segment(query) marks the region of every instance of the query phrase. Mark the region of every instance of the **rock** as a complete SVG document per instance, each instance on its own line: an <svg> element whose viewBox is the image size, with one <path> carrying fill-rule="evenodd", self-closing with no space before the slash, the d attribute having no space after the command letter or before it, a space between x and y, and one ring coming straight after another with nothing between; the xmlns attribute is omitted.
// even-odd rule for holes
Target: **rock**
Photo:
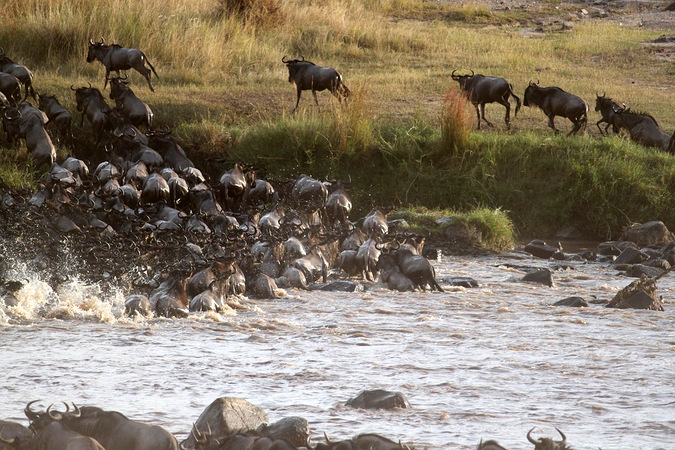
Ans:
<svg viewBox="0 0 675 450"><path fill-rule="evenodd" d="M639 278L639 277L646 276L650 278L656 278L662 276L666 271L662 269L641 264L635 264L629 266L626 270L626 274L627 276Z"/></svg>
<svg viewBox="0 0 675 450"><path fill-rule="evenodd" d="M557 252L561 251L561 246L559 245L555 247L547 244L542 240L535 239L531 241L525 246L524 251L533 255L537 257L547 259L553 256Z"/></svg>
<svg viewBox="0 0 675 450"><path fill-rule="evenodd" d="M310 290L318 290L336 292L363 292L364 288L363 284L358 282L343 280L339 280L328 283L316 283L312 284L307 287Z"/></svg>
<svg viewBox="0 0 675 450"><path fill-rule="evenodd" d="M671 232L670 233L664 223L660 221L651 221L643 224L635 225L626 229L622 235L621 240L633 242L640 246L654 246L663 245L668 243L675 242L675 238Z"/></svg>
<svg viewBox="0 0 675 450"><path fill-rule="evenodd" d="M617 293L613 298L605 307L624 309L630 308L637 309L645 309L650 310L663 311L663 307L660 299L657 295L656 286L656 280L643 275L640 279L634 281Z"/></svg>
<svg viewBox="0 0 675 450"><path fill-rule="evenodd" d="M251 430L261 430L268 424L268 417L264 410L241 398L229 397L222 397L215 400L204 410L195 423L195 427L200 431L211 430L211 434L214 439L219 439L235 432L243 432ZM190 436L182 444L187 448L195 448L195 439L191 432Z"/></svg>
<svg viewBox="0 0 675 450"><path fill-rule="evenodd" d="M410 228L410 226L406 220L404 219L392 219L387 222L388 228L389 226L390 231L395 230L402 230Z"/></svg>
<svg viewBox="0 0 675 450"><path fill-rule="evenodd" d="M552 277L552 273L549 269L545 268L539 268L531 271L521 278L521 281L532 282L543 284L553 288L554 284Z"/></svg>
<svg viewBox="0 0 675 450"><path fill-rule="evenodd" d="M443 282L451 286L455 286L469 288L473 288L479 286L478 282L472 278L466 277L451 277L443 280Z"/></svg>
<svg viewBox="0 0 675 450"><path fill-rule="evenodd" d="M606 256L611 255L616 256L620 255L626 248L631 247L637 249L637 245L635 243L626 241L609 241L598 244L598 254Z"/></svg>
<svg viewBox="0 0 675 450"><path fill-rule="evenodd" d="M385 409L406 408L410 408L410 404L403 394L399 392L393 392L380 389L373 390L366 390L362 391L354 398L347 401L346 406L355 408L370 409Z"/></svg>
<svg viewBox="0 0 675 450"><path fill-rule="evenodd" d="M552 306L558 306L581 307L588 307L588 303L582 298L573 296L574 297L569 297L558 301L552 304Z"/></svg>
<svg viewBox="0 0 675 450"><path fill-rule="evenodd" d="M574 27L574 23L570 21L563 21L561 29L564 30L569 30L573 28Z"/></svg>
<svg viewBox="0 0 675 450"><path fill-rule="evenodd" d="M675 11L675 1L673 2L672 2L667 6L666 6L665 10L668 11Z"/></svg>
<svg viewBox="0 0 675 450"><path fill-rule="evenodd" d="M475 227L470 225L453 221L445 228L444 233L445 237L450 240L455 244L470 247L479 247L482 242L482 232Z"/></svg>
<svg viewBox="0 0 675 450"><path fill-rule="evenodd" d="M264 435L276 439L285 439L296 447L305 447L309 448L310 429L307 420L303 418L294 416L290 417L284 418L265 427L260 431Z"/></svg>
<svg viewBox="0 0 675 450"><path fill-rule="evenodd" d="M617 257L614 261L614 265L629 264L637 264L647 260L649 257L636 248L629 247L622 251Z"/></svg>

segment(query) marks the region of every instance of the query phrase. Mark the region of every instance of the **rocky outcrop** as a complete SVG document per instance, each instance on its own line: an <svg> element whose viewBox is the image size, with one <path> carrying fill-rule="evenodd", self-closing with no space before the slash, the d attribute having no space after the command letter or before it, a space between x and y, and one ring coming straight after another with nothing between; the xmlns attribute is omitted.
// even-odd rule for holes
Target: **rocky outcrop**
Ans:
<svg viewBox="0 0 675 450"><path fill-rule="evenodd" d="M660 246L669 243L675 242L675 236L669 231L664 223L660 221L652 221L641 224L634 225L624 230L621 240L633 242L640 246Z"/></svg>
<svg viewBox="0 0 675 450"><path fill-rule="evenodd" d="M657 294L657 284L655 279L643 275L640 279L634 281L617 293L611 301L605 307L625 309L629 308L636 309L645 309L650 310L663 311L662 301Z"/></svg>

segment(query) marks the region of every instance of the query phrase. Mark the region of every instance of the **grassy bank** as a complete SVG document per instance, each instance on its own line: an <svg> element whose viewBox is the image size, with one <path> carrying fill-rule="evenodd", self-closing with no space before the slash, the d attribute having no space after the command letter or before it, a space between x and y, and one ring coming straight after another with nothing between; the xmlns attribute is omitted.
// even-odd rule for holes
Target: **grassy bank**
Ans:
<svg viewBox="0 0 675 450"><path fill-rule="evenodd" d="M415 206L463 211L487 209L506 213L521 235L548 235L565 226L575 226L591 238L615 237L630 222L659 219L675 229L674 157L633 145L624 138L601 138L594 124L600 118L593 110L596 91L655 115L664 129L673 133L673 62L654 59L654 48L644 45L664 32L575 19L579 7L553 0L539 2L526 9L491 11L481 4L408 0L332 0L324 2L265 0L109 0L9 0L4 3L0 43L7 55L33 69L37 91L55 95L75 114L75 103L70 87L92 84L102 90L104 70L100 64L84 62L90 37L144 49L160 75L152 94L138 73L129 73L134 91L154 110L157 126L169 126L190 156L214 176L238 160L255 163L266 176L277 179L303 172L322 178L352 178L357 215L376 205ZM542 111L524 107L506 131L501 106L487 106L487 114L497 129L471 132L475 112L469 107L465 122L450 130L444 116L462 114L450 75L454 68L507 77L520 97L531 79L546 85L557 85L584 98L590 104L588 134L570 139L552 135ZM353 93L349 109L340 109L327 93L319 94L320 108L315 107L310 94L304 93L297 115L290 115L296 96L280 57L303 55L319 64L338 67ZM0 148L0 178L12 187L32 184L32 171L26 168L26 156L6 147ZM92 160L93 147L89 125L79 126L78 112L75 155ZM572 30L551 26L541 33L528 32L550 15L574 21ZM558 118L558 126L566 131L571 124ZM59 147L61 158L71 150Z"/></svg>

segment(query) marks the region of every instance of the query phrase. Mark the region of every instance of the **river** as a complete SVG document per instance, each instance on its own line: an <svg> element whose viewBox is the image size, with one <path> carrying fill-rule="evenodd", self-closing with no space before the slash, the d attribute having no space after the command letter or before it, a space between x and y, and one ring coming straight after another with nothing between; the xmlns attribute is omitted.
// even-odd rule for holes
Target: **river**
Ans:
<svg viewBox="0 0 675 450"><path fill-rule="evenodd" d="M241 397L266 410L272 422L292 415L308 419L315 443L326 432L331 439L345 439L361 432L374 432L422 448L473 449L481 439L495 439L509 449L532 449L525 436L534 426L534 436L558 437L555 426L561 429L574 449L675 449L675 315L671 300L675 286L672 274L658 281L665 305L665 312L608 309L594 303L588 308L550 307L552 302L570 296L607 300L631 281L606 264L578 262L554 272L555 287L519 282L524 272L514 266L552 267L554 263L517 252L491 256L445 256L434 264L445 293L396 293L374 285L365 292L341 293L290 290L279 300L240 300L241 307L222 314L196 314L186 319L131 320L122 316L124 294L102 296L96 287L72 281L55 292L16 265L14 276L31 280L18 294L20 304L0 316L0 358L2 362L0 418L27 423L22 411L28 401L40 398L42 407L65 401L117 410L137 420L161 424L182 439L205 407L220 396ZM343 403L365 389L401 391L413 408L390 411L349 409ZM480 285L475 288L451 287L442 280L460 276L473 277Z"/></svg>

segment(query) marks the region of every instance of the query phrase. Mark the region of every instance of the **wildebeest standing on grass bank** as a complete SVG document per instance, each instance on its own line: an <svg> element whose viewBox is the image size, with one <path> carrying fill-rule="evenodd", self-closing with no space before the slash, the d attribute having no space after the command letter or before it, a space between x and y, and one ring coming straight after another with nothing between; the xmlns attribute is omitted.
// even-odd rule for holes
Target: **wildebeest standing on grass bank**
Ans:
<svg viewBox="0 0 675 450"><path fill-rule="evenodd" d="M94 137L96 140L96 146L100 143L104 130L109 123L109 115L112 110L106 102L101 93L98 89L93 88L90 83L88 88L82 87L75 89L71 84L71 90L75 91L76 103L77 111L82 111L81 124L82 127L84 120L85 115L92 125Z"/></svg>
<svg viewBox="0 0 675 450"><path fill-rule="evenodd" d="M71 113L62 106L56 98L55 96L45 95L39 95L39 107L47 116L49 120L46 125L53 124L56 128L56 135L60 144L70 143L71 147L73 144L73 138L71 125L72 119Z"/></svg>
<svg viewBox="0 0 675 450"><path fill-rule="evenodd" d="M485 118L485 104L497 102L506 108L505 121L508 128L510 128L510 107L509 97L514 97L516 101L515 116L521 107L521 99L514 94L512 85L506 80L502 78L491 77L480 74L475 74L473 70L471 75L455 75L456 70L452 71L451 78L459 83L460 88L467 94L469 99L476 109L477 115L477 126L479 130L481 126L481 118L491 127L494 125Z"/></svg>
<svg viewBox="0 0 675 450"><path fill-rule="evenodd" d="M604 92L602 97L596 93L596 102L595 111L600 113L602 117L596 124L602 135L608 135L608 127L612 126L614 133L618 133L619 130L615 122L616 114L626 109L625 106L621 106L615 102L610 98L608 98ZM606 123L604 133L600 125L601 123Z"/></svg>
<svg viewBox="0 0 675 450"><path fill-rule="evenodd" d="M133 125L137 127L144 125L147 130L151 128L154 115L149 106L135 95L132 89L128 87L128 83L125 78L115 77L110 80L111 87L110 98L114 100L117 108L128 121Z"/></svg>
<svg viewBox="0 0 675 450"><path fill-rule="evenodd" d="M100 61L106 69L104 88L107 86L110 72L114 70L119 76L121 70L125 70L134 69L143 75L147 81L150 90L155 92L150 80L152 71L158 79L158 76L154 68L143 51L136 49L124 48L117 44L105 45L105 39L102 37L100 42L95 42L90 38L88 52L86 61L90 63L96 60ZM145 67L146 62L151 69Z"/></svg>
<svg viewBox="0 0 675 450"><path fill-rule="evenodd" d="M25 95L23 100L26 100L30 92L31 97L35 100L37 100L36 94L32 84L33 74L26 66L16 63L4 54L4 48L0 47L0 72L6 73L14 76L25 86Z"/></svg>
<svg viewBox="0 0 675 450"><path fill-rule="evenodd" d="M285 55L281 60L288 67L289 73L289 82L295 84L297 91L297 101L293 113L297 110L302 90L311 90L318 107L318 100L316 92L328 89L340 102L344 99L348 98L350 92L344 83L340 74L336 69L318 66L311 62L305 60L303 55L301 60L296 59L287 61Z"/></svg>
<svg viewBox="0 0 675 450"><path fill-rule="evenodd" d="M665 151L672 151L672 146L670 145L672 140L670 135L662 130L653 116L645 113L634 112L630 110L616 111L614 122L618 129L627 129L632 140L641 145L648 147L654 147L659 148Z"/></svg>
<svg viewBox="0 0 675 450"><path fill-rule="evenodd" d="M588 107L585 101L576 95L570 94L558 87L541 87L536 83L530 82L525 91L523 103L524 106L536 106L540 108L549 119L548 125L557 133L554 122L554 116L560 116L569 119L574 125L572 129L567 135L576 134L587 122L587 117Z"/></svg>

